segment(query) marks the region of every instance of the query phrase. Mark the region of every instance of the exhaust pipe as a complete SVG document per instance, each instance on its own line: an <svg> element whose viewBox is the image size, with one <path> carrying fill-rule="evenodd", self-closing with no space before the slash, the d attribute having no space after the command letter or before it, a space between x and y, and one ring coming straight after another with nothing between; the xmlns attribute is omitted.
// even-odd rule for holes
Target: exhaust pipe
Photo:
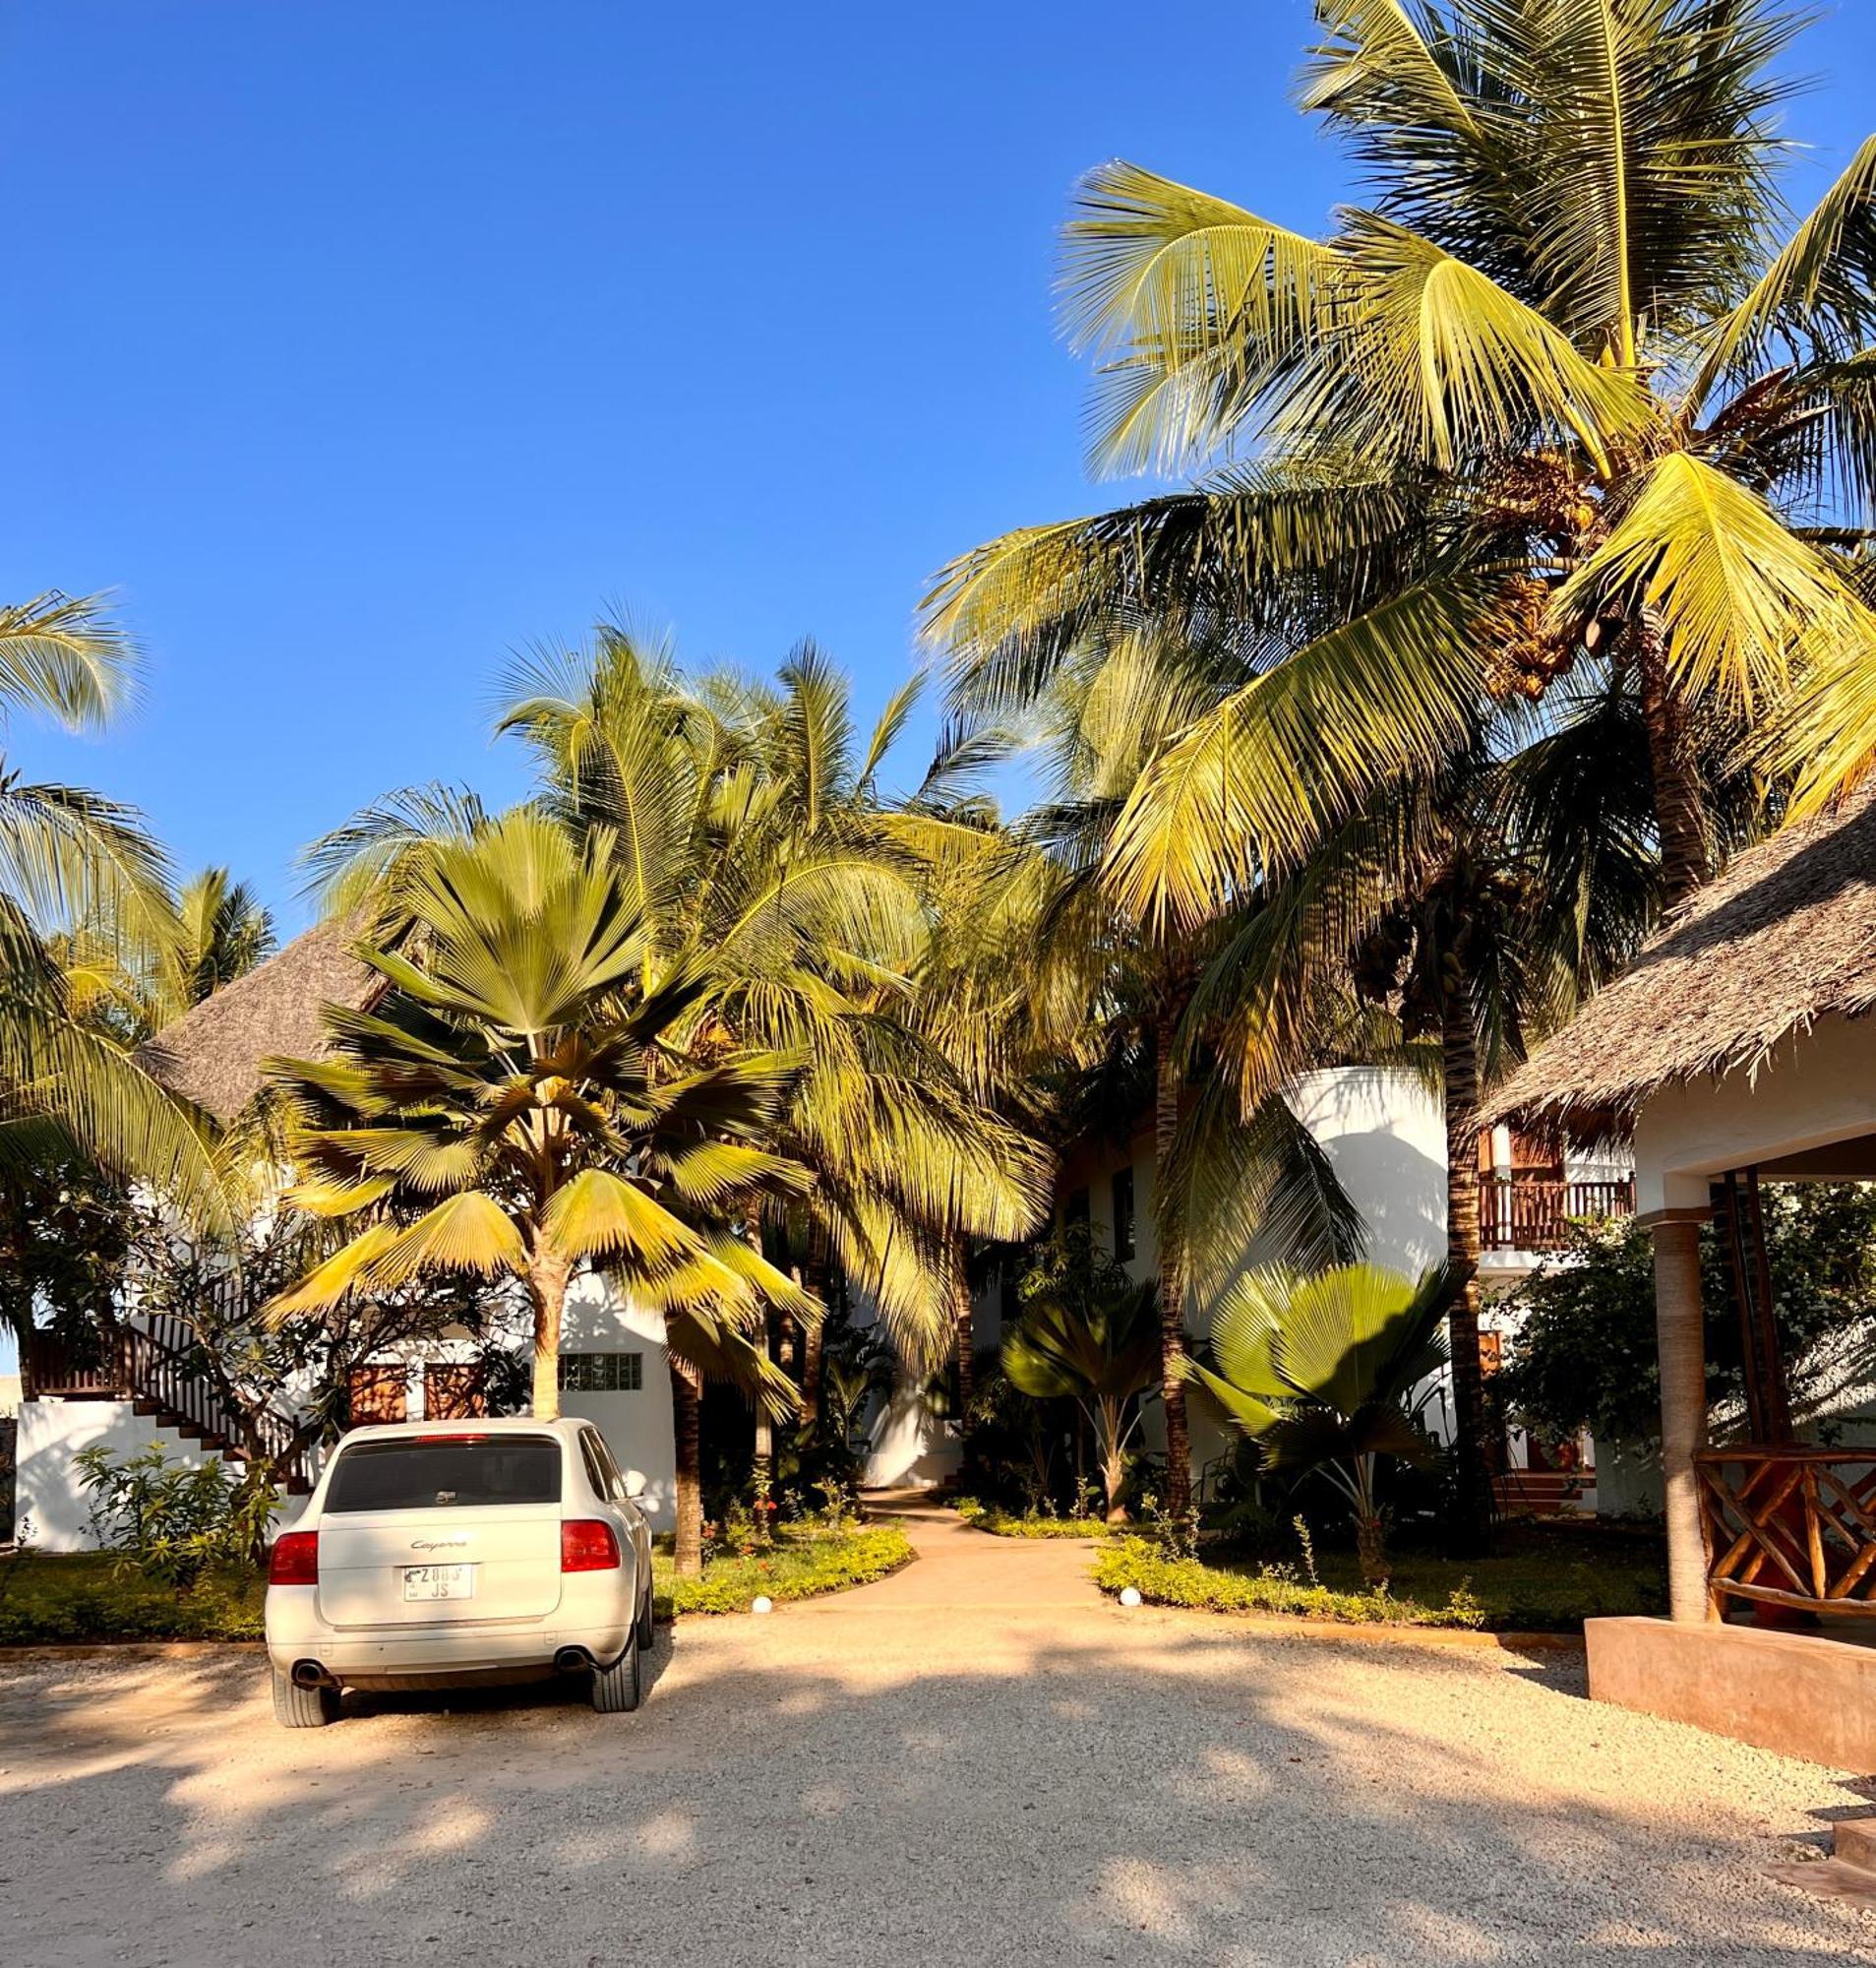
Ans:
<svg viewBox="0 0 1876 1968"><path fill-rule="evenodd" d="M572 1674L591 1671L595 1665L593 1657L588 1650L578 1646L569 1645L557 1651L553 1663L556 1670L565 1674Z"/></svg>
<svg viewBox="0 0 1876 1968"><path fill-rule="evenodd" d="M319 1662L311 1660L302 1660L294 1664L290 1671L290 1679L295 1686L307 1689L335 1686L333 1679Z"/></svg>

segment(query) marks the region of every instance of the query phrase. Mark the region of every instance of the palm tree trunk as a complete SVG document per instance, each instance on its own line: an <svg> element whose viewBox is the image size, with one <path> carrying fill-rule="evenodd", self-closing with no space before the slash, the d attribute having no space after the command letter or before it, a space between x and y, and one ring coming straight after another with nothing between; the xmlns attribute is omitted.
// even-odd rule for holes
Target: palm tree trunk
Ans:
<svg viewBox="0 0 1876 1968"><path fill-rule="evenodd" d="M696 1576L702 1569L702 1522L700 1455L700 1407L702 1377L696 1368L674 1352L667 1353L672 1389L676 1520L674 1559L679 1576Z"/></svg>
<svg viewBox="0 0 1876 1968"><path fill-rule="evenodd" d="M823 1348L823 1328L828 1297L828 1277L825 1265L817 1259L813 1229L804 1261L803 1279L805 1287L822 1308L822 1317L806 1329L803 1336L801 1389L803 1419L812 1433L817 1428L820 1412Z"/></svg>
<svg viewBox="0 0 1876 1968"><path fill-rule="evenodd" d="M1686 747L1682 720L1666 668L1664 645L1660 623L1652 610L1643 610L1627 632L1637 669L1644 722L1648 740L1654 806L1662 853L1664 902L1669 911L1679 908L1709 878L1707 829L1700 787Z"/></svg>
<svg viewBox="0 0 1876 1968"><path fill-rule="evenodd" d="M533 1314L532 1415L537 1420L555 1420L560 1414L559 1364L564 1304L572 1267L571 1262L554 1251L536 1246L530 1257L527 1286Z"/></svg>
<svg viewBox="0 0 1876 1968"><path fill-rule="evenodd" d="M960 1432L968 1447L971 1403L974 1397L974 1305L968 1274L968 1248L964 1238L952 1239L950 1260L946 1267L951 1296Z"/></svg>
<svg viewBox="0 0 1876 1968"><path fill-rule="evenodd" d="M1481 1250L1477 1154L1479 1082L1476 1033L1469 1006L1458 991L1447 992L1442 1032L1447 1178L1447 1256L1449 1264L1463 1283L1448 1318L1455 1411L1454 1447L1459 1496L1458 1539L1468 1553L1483 1549L1489 1530L1489 1482L1485 1446L1478 1273Z"/></svg>
<svg viewBox="0 0 1876 1968"><path fill-rule="evenodd" d="M1175 1215L1168 1202L1167 1174L1172 1165L1180 1115L1180 1086L1176 1056L1177 1013L1171 1005L1162 1011L1155 1023L1155 1206L1157 1235L1162 1386L1168 1468L1167 1509L1177 1519L1188 1515L1192 1503L1189 1431L1180 1366L1185 1354L1183 1318L1184 1278Z"/></svg>

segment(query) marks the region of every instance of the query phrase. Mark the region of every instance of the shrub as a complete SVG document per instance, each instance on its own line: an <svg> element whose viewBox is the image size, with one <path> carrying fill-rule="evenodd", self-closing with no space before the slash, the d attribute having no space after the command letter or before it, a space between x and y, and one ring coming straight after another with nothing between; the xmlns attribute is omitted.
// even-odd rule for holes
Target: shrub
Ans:
<svg viewBox="0 0 1876 1968"><path fill-rule="evenodd" d="M1108 1534L1108 1528L1100 1519L1092 1517L1065 1517L1011 1513L969 1498L957 1500L955 1507L960 1518L971 1527L1001 1537L1037 1539L1061 1538L1098 1539Z"/></svg>
<svg viewBox="0 0 1876 1968"><path fill-rule="evenodd" d="M1150 1540L1130 1537L1115 1541L1097 1560L1093 1575L1101 1589L1113 1595L1132 1585L1151 1603L1224 1613L1263 1612L1331 1621L1402 1626L1476 1629L1484 1625L1484 1611L1464 1581L1453 1589L1444 1606L1429 1606L1379 1590L1338 1591L1301 1577L1281 1567L1245 1571L1217 1568L1197 1559L1168 1557Z"/></svg>
<svg viewBox="0 0 1876 1968"><path fill-rule="evenodd" d="M218 1458L197 1464L174 1459L155 1442L120 1459L102 1443L80 1451L74 1458L84 1489L91 1495L91 1522L98 1544L153 1581L187 1594L209 1568L240 1565L264 1543L267 1528L279 1505L270 1482L235 1482Z"/></svg>
<svg viewBox="0 0 1876 1968"><path fill-rule="evenodd" d="M872 1582L887 1575L912 1559L913 1549L902 1531L890 1526L872 1526L849 1532L779 1536L766 1553L710 1559L699 1578L677 1578L670 1573L668 1557L661 1551L654 1560L655 1602L658 1615L745 1613L757 1595L779 1602L798 1600Z"/></svg>

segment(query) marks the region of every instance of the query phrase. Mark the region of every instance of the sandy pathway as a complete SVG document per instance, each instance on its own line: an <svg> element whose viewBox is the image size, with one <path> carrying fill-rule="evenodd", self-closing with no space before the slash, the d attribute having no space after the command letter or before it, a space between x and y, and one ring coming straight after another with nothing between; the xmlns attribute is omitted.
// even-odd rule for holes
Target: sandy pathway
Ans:
<svg viewBox="0 0 1876 1968"><path fill-rule="evenodd" d="M1764 1867L1814 1847L1831 1817L1865 1808L1864 1789L1812 1767L1582 1701L1576 1664L1272 1637L1212 1619L1111 1607L1086 1584L1083 1549L994 1540L936 1515L910 1515L922 1562L875 1587L765 1617L689 1622L659 1644L656 1685L639 1716L600 1719L560 1690L454 1699L353 1699L339 1727L292 1736L272 1726L256 1654L0 1665L0 1961L29 1968L94 1964L561 1963L729 1964L1279 1963L1876 1963L1876 1919L1768 1881Z"/></svg>

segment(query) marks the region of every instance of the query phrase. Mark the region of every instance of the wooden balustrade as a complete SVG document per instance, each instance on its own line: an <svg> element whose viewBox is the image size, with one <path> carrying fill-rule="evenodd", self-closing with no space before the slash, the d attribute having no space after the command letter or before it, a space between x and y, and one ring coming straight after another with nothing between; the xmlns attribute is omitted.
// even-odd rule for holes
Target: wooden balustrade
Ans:
<svg viewBox="0 0 1876 1968"><path fill-rule="evenodd" d="M1728 1596L1819 1613L1876 1615L1876 1448L1818 1448L1794 1445L1745 1445L1706 1451L1696 1457L1702 1531L1708 1555L1709 1587L1718 1613Z"/></svg>
<svg viewBox="0 0 1876 1968"><path fill-rule="evenodd" d="M141 1316L87 1347L39 1331L27 1335L21 1349L23 1394L29 1398L130 1399L162 1423L210 1447L244 1461L251 1446L276 1462L285 1460L285 1477L294 1489L308 1488L314 1469L312 1454L303 1449L293 1454L293 1425L268 1408L249 1414L238 1413L209 1374L192 1326L171 1315Z"/></svg>
<svg viewBox="0 0 1876 1968"><path fill-rule="evenodd" d="M1483 1250L1542 1253L1565 1248L1569 1223L1578 1220L1601 1221L1633 1214L1635 1205L1634 1179L1568 1180L1515 1171L1508 1173L1482 1173L1479 1179L1481 1237Z"/></svg>

